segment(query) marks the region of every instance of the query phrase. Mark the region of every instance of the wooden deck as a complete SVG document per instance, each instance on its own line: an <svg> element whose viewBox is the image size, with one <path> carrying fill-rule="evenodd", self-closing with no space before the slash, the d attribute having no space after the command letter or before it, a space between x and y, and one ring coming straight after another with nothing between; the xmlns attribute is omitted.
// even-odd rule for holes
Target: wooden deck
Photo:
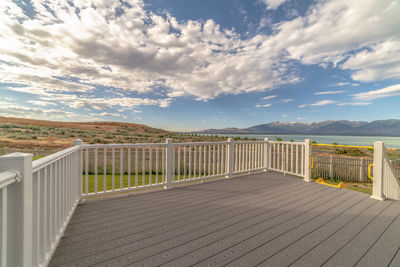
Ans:
<svg viewBox="0 0 400 267"><path fill-rule="evenodd" d="M85 204L78 207L49 266L222 266L258 266L400 266L400 202L390 201L381 202L371 199L369 195L349 190L332 188L314 183L307 183L298 178L271 172L240 177L152 192L87 200Z"/></svg>

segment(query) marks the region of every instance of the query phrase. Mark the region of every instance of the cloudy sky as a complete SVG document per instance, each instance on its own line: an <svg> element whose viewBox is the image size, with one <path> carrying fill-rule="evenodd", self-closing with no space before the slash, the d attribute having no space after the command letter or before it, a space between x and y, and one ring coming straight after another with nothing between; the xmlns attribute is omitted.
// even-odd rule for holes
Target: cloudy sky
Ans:
<svg viewBox="0 0 400 267"><path fill-rule="evenodd" d="M22 0L0 0L0 116L13 116L43 119L76 121L101 120L135 122L172 130L181 130L230 127L245 127L272 121L316 121L332 119L365 120L400 118L400 0L338 0L322 1L288 0L91 0Z"/></svg>

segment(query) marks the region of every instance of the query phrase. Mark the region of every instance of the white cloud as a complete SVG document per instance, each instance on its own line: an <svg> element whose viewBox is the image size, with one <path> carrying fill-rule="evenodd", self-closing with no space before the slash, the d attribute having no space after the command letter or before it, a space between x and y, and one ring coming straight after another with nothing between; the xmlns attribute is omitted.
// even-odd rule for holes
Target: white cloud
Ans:
<svg viewBox="0 0 400 267"><path fill-rule="evenodd" d="M268 103L269 104L261 104L263 105L259 104L261 105L256 105L257 108L262 108L269 107L272 105Z"/></svg>
<svg viewBox="0 0 400 267"><path fill-rule="evenodd" d="M285 2L288 0L262 0L262 1L267 7L267 9L276 9Z"/></svg>
<svg viewBox="0 0 400 267"><path fill-rule="evenodd" d="M223 29L211 19L204 22L190 20L178 21L170 15L160 16L146 9L142 0L131 1L129 5L121 5L120 0L111 0L103 3L98 1L74 2L66 1L48 2L45 8L39 0L31 1L37 15L32 19L27 17L13 1L7 0L0 8L0 69L0 83L22 83L36 91L56 93L63 92L76 92L93 93L95 85L109 86L122 89L128 92L155 92L162 88L168 88L168 97L177 97L190 94L200 100L210 99L222 94L234 94L265 91L273 89L283 84L294 83L300 80L290 66L282 51L276 50L266 42L269 37L261 34L248 39L242 39L235 31ZM116 15L117 7L120 12Z"/></svg>
<svg viewBox="0 0 400 267"><path fill-rule="evenodd" d="M337 101L329 100L323 100L310 104L303 104L298 106L301 108L302 108L310 106L323 106L333 104L337 103L335 102Z"/></svg>
<svg viewBox="0 0 400 267"><path fill-rule="evenodd" d="M339 83L335 83L330 85L328 85L332 87L341 86L349 85L351 83L347 82L337 82Z"/></svg>
<svg viewBox="0 0 400 267"><path fill-rule="evenodd" d="M45 107L48 106L57 106L57 104L53 102L42 101L32 100L28 100L27 103L29 103L33 105Z"/></svg>
<svg viewBox="0 0 400 267"><path fill-rule="evenodd" d="M363 106L373 104L370 102L350 102L346 103L339 103L338 106Z"/></svg>
<svg viewBox="0 0 400 267"><path fill-rule="evenodd" d="M268 100L274 98L278 97L276 96L278 95L269 95L271 96L266 96L261 99L264 100Z"/></svg>
<svg viewBox="0 0 400 267"><path fill-rule="evenodd" d="M275 29L276 34L271 40L276 46L286 50L289 57L298 60L304 64L319 64L325 67L329 65L353 71L352 79L360 81L370 81L400 78L400 33L399 29L400 21L400 2L393 0L332 0L328 1L320 1L309 10L306 15L280 24Z"/></svg>
<svg viewBox="0 0 400 267"><path fill-rule="evenodd" d="M92 116L70 112L59 109L32 108L19 105L14 103L4 102L0 102L0 116L4 116L9 117L9 116L26 118L39 119L65 120L69 120L88 121L99 120Z"/></svg>
<svg viewBox="0 0 400 267"><path fill-rule="evenodd" d="M400 2L391 0L334 0L317 2L303 16L275 24L270 35L258 34L246 39L233 30L224 29L213 20L201 21L188 20L179 21L166 12L162 16L146 9L144 1L134 0L123 6L119 0L101 1L47 1L46 7L40 0L31 0L36 13L31 19L12 0L3 0L0 5L0 82L23 84L27 87L13 87L9 89L37 94L42 101L52 101L76 108L102 109L116 106L130 108L142 105L153 105L166 108L176 97L193 96L199 100L211 99L220 95L270 91L284 84L296 83L301 80L293 66L293 60L306 64L316 64L350 70L353 80L368 81L400 78L400 15ZM101 97L96 94L97 85L119 89L120 97ZM132 92L143 93L158 93L160 99L136 98L128 97ZM269 9L277 9L286 0L263 0Z"/></svg>
<svg viewBox="0 0 400 267"><path fill-rule="evenodd" d="M380 98L391 97L396 96L400 96L400 84L396 84L377 90L373 90L365 92L352 95L355 100L367 101Z"/></svg>
<svg viewBox="0 0 400 267"><path fill-rule="evenodd" d="M294 101L294 99L282 99L281 102L286 103L288 103Z"/></svg>
<svg viewBox="0 0 400 267"><path fill-rule="evenodd" d="M322 91L316 92L313 94L318 95L334 94L339 94L347 92L343 90L338 90L336 91Z"/></svg>
<svg viewBox="0 0 400 267"><path fill-rule="evenodd" d="M284 118L288 118L290 116L286 114L283 114L282 117Z"/></svg>

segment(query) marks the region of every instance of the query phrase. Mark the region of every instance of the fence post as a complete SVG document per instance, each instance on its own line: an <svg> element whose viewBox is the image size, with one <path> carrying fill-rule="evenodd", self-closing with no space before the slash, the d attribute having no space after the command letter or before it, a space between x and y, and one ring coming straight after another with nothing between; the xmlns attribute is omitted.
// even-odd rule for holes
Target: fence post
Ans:
<svg viewBox="0 0 400 267"><path fill-rule="evenodd" d="M334 159L333 156L330 156L330 162L329 177L332 178L333 178L334 163Z"/></svg>
<svg viewBox="0 0 400 267"><path fill-rule="evenodd" d="M166 183L164 187L165 189L169 189L172 188L172 182L173 176L172 171L174 158L173 160L173 149L174 149L172 141L170 138L167 138L166 141L167 146L166 149Z"/></svg>
<svg viewBox="0 0 400 267"><path fill-rule="evenodd" d="M269 170L267 169L271 166L268 166L269 159L268 156L269 145L268 140L269 140L268 138L264 138L264 161L263 163L264 167L263 171L266 172Z"/></svg>
<svg viewBox="0 0 400 267"><path fill-rule="evenodd" d="M361 158L360 165L360 179L359 177L360 182L364 182L364 169L365 165L364 158Z"/></svg>
<svg viewBox="0 0 400 267"><path fill-rule="evenodd" d="M305 145L304 166L304 177L303 181L308 182L312 181L311 180L311 171L310 167L311 167L310 161L311 153L311 144L310 139L305 139Z"/></svg>
<svg viewBox="0 0 400 267"><path fill-rule="evenodd" d="M33 220L32 207L33 203L32 190L32 154L20 153L13 153L0 157L0 171L16 170L21 175L21 182L12 184L7 188L8 192L8 202L10 206L8 209L8 229L7 233L9 237L8 239L7 266L20 266L27 267L32 266L33 259L32 255L33 247Z"/></svg>
<svg viewBox="0 0 400 267"><path fill-rule="evenodd" d="M224 177L229 178L230 178L233 176L234 162L234 143L233 138L228 138L228 142L227 159L227 169L228 171L226 176Z"/></svg>
<svg viewBox="0 0 400 267"><path fill-rule="evenodd" d="M371 198L379 200L384 200L385 198L383 192L383 184L384 162L384 143L380 141L378 141L374 143L374 156L373 183L372 194Z"/></svg>
<svg viewBox="0 0 400 267"><path fill-rule="evenodd" d="M78 183L78 190L80 197L79 204L83 204L85 201L85 200L82 195L83 190L82 186L83 186L82 178L83 179L82 159L82 149L80 149L79 154L79 160L78 158L79 165L77 169L78 174L77 176L79 180ZM81 148L83 141L80 139L76 139L73 144L75 145L73 146L80 146Z"/></svg>

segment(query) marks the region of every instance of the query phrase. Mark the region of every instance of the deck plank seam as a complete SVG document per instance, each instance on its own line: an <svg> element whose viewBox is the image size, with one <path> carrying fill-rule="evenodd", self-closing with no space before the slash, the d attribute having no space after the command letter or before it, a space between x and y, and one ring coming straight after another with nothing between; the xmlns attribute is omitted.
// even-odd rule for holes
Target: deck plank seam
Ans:
<svg viewBox="0 0 400 267"><path fill-rule="evenodd" d="M391 222L386 228L373 243L368 249L369 250L365 251L363 255L358 259L354 265L354 266L358 266L357 265L362 259L374 246L382 236L389 228L395 221L396 219L400 217L400 212L398 215L394 217L394 218ZM400 249L400 244L399 247ZM395 253L394 255L396 255Z"/></svg>
<svg viewBox="0 0 400 267"><path fill-rule="evenodd" d="M197 231L202 228L209 226L210 225L205 225L200 228L196 229L195 229L189 232L181 234L182 235L187 234L191 232ZM301 193L294 195L292 195L292 199L293 198L298 195L302 195L304 192L301 192ZM228 220L230 218L223 218L220 222ZM270 210L268 211L266 211L262 213L261 214L267 213L272 211ZM282 201L278 199L273 203L277 202ZM320 190L319 189L318 193L321 192L321 194L324 192ZM143 247L144 248L137 249L139 250L147 248L147 247ZM294 202L299 201L296 199L292 201ZM249 218L248 216L247 218L243 219L244 220L248 220ZM148 237L144 238L146 239L151 238L152 236ZM93 255L101 253L101 252L97 253L91 254ZM324 190L324 191L328 191L328 189ZM259 216L260 214L256 215L254 216ZM159 234L157 234L153 236L157 236ZM149 245L148 247L149 247L154 245ZM140 241L142 240L138 240L136 241ZM174 229L170 230L173 231ZM193 241L191 240L192 241L187 241L189 242ZM237 216L239 215L234 215ZM116 248L118 247L113 247ZM305 188L307 188L306 186ZM308 191L304 191L306 192ZM289 203L291 203L290 201ZM217 229L216 231L218 231ZM124 246L123 244L122 246ZM83 256L82 258L84 258Z"/></svg>
<svg viewBox="0 0 400 267"><path fill-rule="evenodd" d="M317 244L308 250L306 251L300 256L291 262L288 266L292 265L295 262L303 256L310 252L311 251L315 248L317 247L322 243L334 235L342 229L337 229L339 230L335 231L331 234L322 240ZM357 219L357 217L371 207L371 206L372 205L368 206L363 210L360 212L349 221L342 226L342 228L350 224L352 221ZM369 197L365 198L368 199L368 198ZM365 200L364 198L363 200Z"/></svg>
<svg viewBox="0 0 400 267"><path fill-rule="evenodd" d="M377 214L364 226L350 239L339 249L332 255L321 264L322 267L324 265L332 258L341 250L349 243L355 238L369 225L377 218L378 218L380 214L381 214L389 207L394 203L390 203L389 205L384 208Z"/></svg>
<svg viewBox="0 0 400 267"><path fill-rule="evenodd" d="M305 224L319 216L327 212L329 210L327 210L314 216L304 222L304 223L291 228L285 232L280 234L272 239L267 242L269 242L287 233L287 232L302 226L304 224ZM234 245L232 247L244 242L245 242L258 235L269 230L271 228L268 228L263 231L259 233L253 235L243 240L242 240ZM241 257L249 253L254 250L253 248L252 250L246 253L241 255L238 257L233 259L227 263L226 263L222 266L225 266L236 260ZM313 208L303 213L287 220L288 221L290 221L308 212L316 207ZM217 255L222 253L231 248L227 248L209 257L210 258ZM347 200L353 197L355 197L350 194L349 193L349 197L344 200ZM255 249L256 249L260 247L266 243L263 243L263 244L256 247ZM344 195L348 192L343 192L343 193L339 195ZM195 264L202 262L207 259L204 259Z"/></svg>
<svg viewBox="0 0 400 267"><path fill-rule="evenodd" d="M262 264L262 263L266 261L270 258L277 254L281 251L298 241L303 238L313 233L324 226L326 224L322 224L310 232L304 235L292 242L287 245L272 255L262 261L255 266L258 266ZM351 206L347 208L338 214L334 219L345 213L345 212L349 210L369 197L367 197L366 195L366 197L361 199L355 203ZM265 243L259 246L262 246L274 240L275 238ZM301 225L297 226L299 227L303 226ZM247 253L245 254L251 253L251 251ZM321 213L321 215L323 214L325 213ZM285 234L287 233L284 233L281 235ZM367 206L366 210L368 208ZM277 238L280 236L276 237ZM226 264L227 265L230 263ZM355 195L354 197L356 197Z"/></svg>
<svg viewBox="0 0 400 267"><path fill-rule="evenodd" d="M228 235L230 236L225 236L221 238L199 248L197 249L200 249L209 246L226 238L233 235ZM270 220L276 217L283 215L287 213L292 212L292 210L291 210L286 211L286 212L276 215L265 220L264 221ZM262 223L260 222L257 223L252 225L245 228L239 231L243 231L251 228L258 224ZM307 212L309 211L307 209L304 213L300 213L294 217L293 217L287 220L291 220L297 217L302 215ZM326 191L332 191L328 194L323 195L326 196L333 194L337 191L329 190L328 187ZM189 254L193 252L194 251L190 252L189 252L179 257L184 257L184 256ZM210 256L211 257L222 252L226 250L225 248L224 250ZM272 225L272 226L266 229L265 231L276 226L277 225ZM205 259L204 259L200 261L194 264L194 265L197 264L202 261L207 260ZM187 242L186 243L194 241L195 240L191 240ZM174 248L170 248L166 250L165 251L173 249ZM182 244L178 245L180 246L186 244L184 243ZM148 258L152 257L153 256L149 256ZM135 262L131 262L130 264L134 263ZM163 263L164 264L168 262ZM340 193L343 194L345 193ZM227 248L228 249L231 247Z"/></svg>
<svg viewBox="0 0 400 267"><path fill-rule="evenodd" d="M260 203L265 201L272 198L271 197L269 194L268 196L266 196L256 203ZM135 225L135 227L138 227L143 225L147 225L147 222L143 222L143 223L139 225ZM70 243L68 243L68 246L73 245L75 243L83 241L81 240L78 241ZM286 188L290 190L290 191L286 193L290 193L291 191L295 191L296 189L291 190L290 188ZM158 221L162 221L164 220L168 218L163 218ZM279 199L275 201L271 203L274 203L280 201ZM292 196L295 196L299 195L304 192L301 192L298 194ZM216 208L219 209L223 209L226 207L219 207L221 208ZM227 211L228 212L232 211L232 209ZM174 228L170 231L175 230L175 228ZM208 211L207 211L206 214L210 212ZM104 228L103 228L99 230L106 229ZM131 234L137 234L135 233L137 232L133 233ZM86 240L84 241L88 240L88 239L84 239ZM183 213L186 214L187 212ZM150 230L153 229L152 227ZM242 200L237 200L240 201ZM112 240L107 240L110 241ZM251 197L250 195L249 197ZM175 217L174 215L173 217ZM231 218L230 216L229 218ZM89 241L90 239L89 237Z"/></svg>

